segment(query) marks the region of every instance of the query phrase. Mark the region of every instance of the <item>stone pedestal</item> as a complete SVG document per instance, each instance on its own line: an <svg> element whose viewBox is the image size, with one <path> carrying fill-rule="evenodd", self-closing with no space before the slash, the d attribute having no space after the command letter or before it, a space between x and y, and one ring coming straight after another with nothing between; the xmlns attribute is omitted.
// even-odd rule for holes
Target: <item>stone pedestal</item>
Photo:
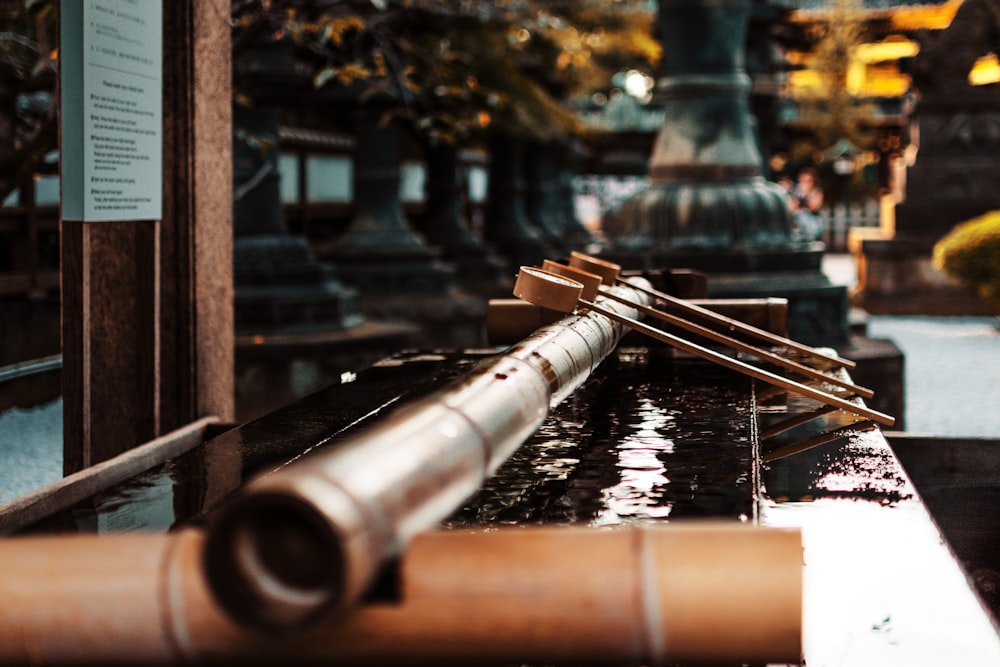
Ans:
<svg viewBox="0 0 1000 667"><path fill-rule="evenodd" d="M437 251L430 248L422 237L413 231L405 220L399 195L400 162L397 129L394 124L383 125L378 122L379 110L368 110L358 116L354 201L355 214L347 231L337 242L331 253L345 281L358 289L364 297L367 306L372 300L417 297L445 297L452 287L453 271L439 262Z"/></svg>
<svg viewBox="0 0 1000 667"><path fill-rule="evenodd" d="M362 294L362 308L366 315L389 321L405 321L418 326L421 332L413 341L413 345L425 347L456 347L479 344L485 313L485 299L464 295L456 290L454 283L455 269L440 262L438 249L427 245L424 238L411 229L405 219L399 194L400 162L399 138L396 125L379 123L380 110L376 108L364 110L356 116L357 142L355 165L355 214L347 231L337 242L330 254L344 279Z"/></svg>
<svg viewBox="0 0 1000 667"><path fill-rule="evenodd" d="M524 172L524 144L513 137L501 136L492 141L489 187L489 202L486 214L484 233L485 238L494 244L508 260L510 270L515 273L520 265L539 265L544 259L557 257L559 253L541 231L533 225L527 214L524 198L526 187Z"/></svg>
<svg viewBox="0 0 1000 667"><path fill-rule="evenodd" d="M931 258L935 238L926 236L898 236L891 239L870 239L862 241L857 255L858 281L852 296L852 300L871 314L956 316L969 315L993 315L986 302L976 297L957 281L933 268Z"/></svg>
<svg viewBox="0 0 1000 667"><path fill-rule="evenodd" d="M844 287L831 285L821 270L822 245L802 240L795 230L786 192L776 184L765 181L748 103L751 82L745 70L744 46L750 3L745 0L660 0L660 26L664 44L664 76L657 87L667 118L658 136L650 162L650 184L606 221L605 232L611 243L607 254L628 268L688 268L706 272L710 297L786 297L789 302L789 335L811 345L843 345L848 343L847 295Z"/></svg>
<svg viewBox="0 0 1000 667"><path fill-rule="evenodd" d="M906 172L906 200L895 207L895 230L889 238L863 241L860 245L858 287L854 297L856 303L872 313L888 314L959 315L990 314L986 304L973 296L956 281L931 267L933 246L957 224L1000 208L1000 152L1000 94L967 87L961 94L945 95L940 91L928 91L916 107L916 124L920 145L916 161Z"/></svg>
<svg viewBox="0 0 1000 667"><path fill-rule="evenodd" d="M305 240L289 235L284 224L276 163L278 151L278 112L274 109L238 109L235 114L234 171L235 190L233 259L235 291L235 327L238 334L288 333L298 331L342 330L361 324L362 318L357 293L339 282L331 265L317 262Z"/></svg>
<svg viewBox="0 0 1000 667"><path fill-rule="evenodd" d="M506 263L489 248L471 231L469 222L463 211L463 173L459 164L457 148L452 145L441 145L427 149L427 195L425 211L416 225L430 243L442 249L445 259L454 265L457 279L462 286L478 293L508 296L513 282L507 274Z"/></svg>
<svg viewBox="0 0 1000 667"><path fill-rule="evenodd" d="M541 229L555 251L583 250L592 240L590 233L577 221L572 202L572 185L566 166L570 147L557 143L532 143L527 147L525 166L526 185L525 198L528 217L537 228Z"/></svg>

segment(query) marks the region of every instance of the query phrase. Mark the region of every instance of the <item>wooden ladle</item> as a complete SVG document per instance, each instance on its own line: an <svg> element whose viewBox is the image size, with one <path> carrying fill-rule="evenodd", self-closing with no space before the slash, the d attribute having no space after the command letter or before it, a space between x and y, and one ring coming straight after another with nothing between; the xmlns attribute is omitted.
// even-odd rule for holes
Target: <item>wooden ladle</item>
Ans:
<svg viewBox="0 0 1000 667"><path fill-rule="evenodd" d="M601 276L570 266L564 265L545 259L542 269L552 273L579 281L585 286L581 298L592 301L599 293L611 299L635 308L645 315L658 319L668 324L758 358L813 380L817 380L849 391L853 394L867 399L874 395L874 390L828 375L821 371L685 319L635 302L621 296L610 290L600 290ZM626 283L632 288L637 287L631 283Z"/></svg>
<svg viewBox="0 0 1000 667"><path fill-rule="evenodd" d="M825 367L836 366L852 369L857 365L850 360L830 355L798 342L719 314L708 309L659 291L634 285L618 277L621 267L617 264L573 250L569 259L569 265L601 276L605 285L621 283L669 304L676 309L726 327L731 331L738 331L760 340L798 352Z"/></svg>
<svg viewBox="0 0 1000 667"><path fill-rule="evenodd" d="M845 399L743 362L620 314L600 304L582 298L583 283L540 269L529 267L521 267L515 282L513 293L516 297L545 308L568 313L580 306L602 315L662 342L730 369L776 386L808 397L887 426L894 425L894 418Z"/></svg>

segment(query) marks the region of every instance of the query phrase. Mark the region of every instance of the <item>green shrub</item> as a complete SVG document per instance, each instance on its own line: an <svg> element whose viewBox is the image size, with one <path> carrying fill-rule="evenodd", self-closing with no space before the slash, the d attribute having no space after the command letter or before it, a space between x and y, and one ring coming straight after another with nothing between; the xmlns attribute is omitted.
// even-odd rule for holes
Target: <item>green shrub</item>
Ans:
<svg viewBox="0 0 1000 667"><path fill-rule="evenodd" d="M1000 211L992 211L979 217L960 224L936 243L933 253L933 264L935 268L942 271L958 280L976 294L989 302L996 312L1000 312Z"/></svg>

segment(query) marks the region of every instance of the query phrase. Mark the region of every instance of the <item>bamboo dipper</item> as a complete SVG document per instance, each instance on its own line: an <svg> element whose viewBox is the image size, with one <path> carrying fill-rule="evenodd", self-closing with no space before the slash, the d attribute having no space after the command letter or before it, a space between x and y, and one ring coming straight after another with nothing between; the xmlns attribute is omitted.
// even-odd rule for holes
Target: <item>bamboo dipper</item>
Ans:
<svg viewBox="0 0 1000 667"><path fill-rule="evenodd" d="M856 366L855 362L836 356L832 356L793 340L724 316L708 309L659 291L645 288L620 279L618 275L621 267L617 264L588 255L573 251L569 260L569 265L601 276L604 283L610 285L620 282L640 292L645 293L669 304L677 309L723 326L732 331L738 331L771 344L783 346L804 355L826 367L832 365L850 369Z"/></svg>
<svg viewBox="0 0 1000 667"><path fill-rule="evenodd" d="M545 259L542 269L575 280L585 285L581 297L591 302L599 293L611 299L633 307L642 313L739 351L749 354L806 377L848 390L853 394L867 399L875 395L873 390L826 374L819 370L805 365L677 316L629 300L613 292L599 290L602 280L599 275Z"/></svg>
<svg viewBox="0 0 1000 667"><path fill-rule="evenodd" d="M580 282L539 269L523 266L518 273L513 292L515 296L536 305L564 312L571 312L579 305L605 316L653 338L722 366L787 390L792 391L887 426L895 424L893 417L820 390L783 377L719 353L620 314L604 306L581 298L583 286Z"/></svg>

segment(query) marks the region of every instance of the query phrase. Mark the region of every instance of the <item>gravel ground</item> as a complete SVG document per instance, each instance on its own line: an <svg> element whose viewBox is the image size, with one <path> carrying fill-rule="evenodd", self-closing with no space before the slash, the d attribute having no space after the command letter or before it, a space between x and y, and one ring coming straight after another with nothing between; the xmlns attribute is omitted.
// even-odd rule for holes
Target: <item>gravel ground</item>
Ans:
<svg viewBox="0 0 1000 667"><path fill-rule="evenodd" d="M14 408L0 413L0 503L8 501L18 496L60 479L62 475L62 402L60 398L49 403L29 409Z"/></svg>

